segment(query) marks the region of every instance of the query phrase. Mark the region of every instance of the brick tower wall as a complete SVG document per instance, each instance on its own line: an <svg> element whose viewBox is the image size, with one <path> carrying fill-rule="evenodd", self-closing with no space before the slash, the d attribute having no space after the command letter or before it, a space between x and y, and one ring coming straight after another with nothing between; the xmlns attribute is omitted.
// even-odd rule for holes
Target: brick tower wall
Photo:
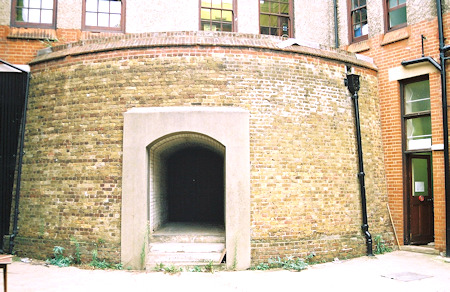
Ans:
<svg viewBox="0 0 450 292"><path fill-rule="evenodd" d="M99 249L99 257L115 262L120 256L123 112L135 107L195 106L238 107L250 111L251 211L251 233L252 261L256 263L277 256L305 256L313 252L322 259L363 255L366 249L361 227L362 221L358 176L358 163L352 102L344 81L346 64L351 65L357 74L361 74L360 108L370 232L374 235L380 234L389 243L395 242L386 206L387 200L376 71L372 64L358 60L351 54L296 46L281 50L275 46L281 39L271 37L237 34L211 34L198 32L130 35L54 48L51 53L37 57L31 64L32 68L20 207L19 234L16 243L17 254L43 258L50 256L53 246L61 245L73 252L75 242L80 243L85 259L92 249Z"/></svg>

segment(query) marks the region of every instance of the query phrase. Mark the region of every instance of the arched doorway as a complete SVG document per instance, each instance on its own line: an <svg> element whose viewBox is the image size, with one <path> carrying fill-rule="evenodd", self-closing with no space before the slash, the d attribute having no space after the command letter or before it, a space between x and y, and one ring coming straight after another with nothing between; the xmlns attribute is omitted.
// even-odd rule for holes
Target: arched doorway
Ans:
<svg viewBox="0 0 450 292"><path fill-rule="evenodd" d="M170 223L182 222L187 223L210 223L224 227L225 205L225 180L224 176L225 160L225 148L222 144L207 136L192 132L177 132L160 138L148 147L149 155L149 209L150 233L155 232Z"/></svg>

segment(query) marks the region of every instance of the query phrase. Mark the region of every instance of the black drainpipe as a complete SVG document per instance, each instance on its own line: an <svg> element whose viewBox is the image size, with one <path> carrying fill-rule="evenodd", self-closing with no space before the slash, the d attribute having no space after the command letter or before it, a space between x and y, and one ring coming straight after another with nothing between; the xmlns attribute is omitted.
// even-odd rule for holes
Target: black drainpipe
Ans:
<svg viewBox="0 0 450 292"><path fill-rule="evenodd" d="M9 248L9 254L13 254L14 240L18 233L18 227L19 205L20 195L21 177L23 157L24 151L24 143L25 129L27 109L29 90L30 72L24 70L20 68L6 62L0 59L0 62L8 66L21 72L21 74L26 74L25 95L25 99L24 103L22 119L20 132L21 132L20 142L19 149L19 157L17 174L16 185L15 198L14 203L15 207L14 210L13 229L12 233L10 237Z"/></svg>
<svg viewBox="0 0 450 292"><path fill-rule="evenodd" d="M446 66L445 62L447 59L445 56L446 51L448 51L450 47L444 45L444 37L443 26L442 11L441 0L436 1L437 6L437 10L439 35L439 48L440 52L441 72L442 105L443 115L443 124L444 146L444 160L445 182L445 195L446 217L446 256L450 258L450 186L449 165L448 132L448 114L447 97L446 74Z"/></svg>
<svg viewBox="0 0 450 292"><path fill-rule="evenodd" d="M337 4L337 0L334 0L334 23L335 41L335 48L339 48L339 44L338 27L338 17Z"/></svg>
<svg viewBox="0 0 450 292"><path fill-rule="evenodd" d="M359 171L358 176L360 184L360 190L362 210L362 215L363 223L361 227L366 239L367 253L368 256L373 256L372 243L372 237L369 231L367 212L366 194L365 187L365 175L364 171L363 158L361 137L360 120L359 113L358 92L360 88L359 75L353 74L348 74L346 79L343 80L345 84L352 95L352 99L354 104L355 118L356 133L358 153L359 165Z"/></svg>

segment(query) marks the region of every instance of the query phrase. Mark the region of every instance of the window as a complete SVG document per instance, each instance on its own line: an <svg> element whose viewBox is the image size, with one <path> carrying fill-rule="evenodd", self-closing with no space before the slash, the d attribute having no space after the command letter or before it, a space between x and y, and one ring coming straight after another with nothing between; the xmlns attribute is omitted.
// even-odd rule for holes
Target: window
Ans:
<svg viewBox="0 0 450 292"><path fill-rule="evenodd" d="M232 32L233 30L234 19L233 0L200 0L200 30L209 31L223 31Z"/></svg>
<svg viewBox="0 0 450 292"><path fill-rule="evenodd" d="M115 31L124 32L125 7L125 0L83 0L83 14L82 21L84 30L97 31Z"/></svg>
<svg viewBox="0 0 450 292"><path fill-rule="evenodd" d="M292 37L292 26L291 22L292 8L292 1L288 0L260 0L260 33L262 34L280 36L288 37Z"/></svg>
<svg viewBox="0 0 450 292"><path fill-rule="evenodd" d="M386 31L392 30L406 26L407 22L406 7L406 0L388 0L384 2L385 8L385 13L386 19L385 23Z"/></svg>
<svg viewBox="0 0 450 292"><path fill-rule="evenodd" d="M354 42L361 41L367 39L368 35L367 7L367 0L350 0L349 11L349 22L351 26L349 30L350 34L350 42Z"/></svg>
<svg viewBox="0 0 450 292"><path fill-rule="evenodd" d="M404 128L406 140L406 150L426 149L431 148L432 140L430 106L430 88L428 79L424 80L422 77L422 80L415 79L414 81L403 84L403 110Z"/></svg>
<svg viewBox="0 0 450 292"><path fill-rule="evenodd" d="M11 25L18 27L28 27L51 28L55 28L56 10L56 0L13 0L12 2Z"/></svg>

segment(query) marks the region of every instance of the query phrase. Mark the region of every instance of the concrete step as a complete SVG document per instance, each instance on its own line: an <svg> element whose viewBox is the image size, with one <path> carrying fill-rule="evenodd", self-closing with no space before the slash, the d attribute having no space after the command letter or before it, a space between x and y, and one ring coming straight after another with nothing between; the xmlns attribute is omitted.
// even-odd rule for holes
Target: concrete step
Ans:
<svg viewBox="0 0 450 292"><path fill-rule="evenodd" d="M156 243L151 243L148 250L152 253L214 253L212 252L221 253L224 249L226 244L222 243L178 243L173 242L165 243L158 242Z"/></svg>
<svg viewBox="0 0 450 292"><path fill-rule="evenodd" d="M425 246L403 245L400 249L403 251L407 251L419 253L435 255L439 255L439 251L435 249L433 245Z"/></svg>
<svg viewBox="0 0 450 292"><path fill-rule="evenodd" d="M225 235L195 235L187 234L173 235L159 234L157 235L153 234L150 239L150 243L171 243L169 242L176 243L225 243Z"/></svg>
<svg viewBox="0 0 450 292"><path fill-rule="evenodd" d="M214 252L204 253L184 253L181 252L177 253L150 253L148 257L148 263L153 266L162 263L166 264L183 263L207 263L212 262L218 264L222 254L222 252L218 252L212 253Z"/></svg>
<svg viewBox="0 0 450 292"><path fill-rule="evenodd" d="M166 266L185 266L206 265L212 262L215 265L221 264L220 263L225 251L225 243L210 243L160 242L154 242L149 245L149 251L147 259L147 271L152 269L160 264L164 264Z"/></svg>

